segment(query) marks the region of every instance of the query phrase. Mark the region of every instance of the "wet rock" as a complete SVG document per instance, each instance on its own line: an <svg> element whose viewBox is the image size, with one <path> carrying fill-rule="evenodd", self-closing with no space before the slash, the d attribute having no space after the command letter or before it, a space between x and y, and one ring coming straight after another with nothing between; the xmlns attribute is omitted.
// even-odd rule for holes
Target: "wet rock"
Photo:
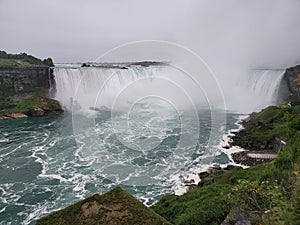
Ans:
<svg viewBox="0 0 300 225"><path fill-rule="evenodd" d="M201 180L208 177L210 174L206 171L204 172L200 172L198 175Z"/></svg>
<svg viewBox="0 0 300 225"><path fill-rule="evenodd" d="M33 116L43 116L45 114L44 110L38 107L35 108L31 110L30 111L30 115Z"/></svg>
<svg viewBox="0 0 300 225"><path fill-rule="evenodd" d="M228 145L224 145L225 146L221 146L223 147L221 148L228 149L232 146Z"/></svg>
<svg viewBox="0 0 300 225"><path fill-rule="evenodd" d="M90 67L90 65L86 63L84 63L80 66L83 67Z"/></svg>
<svg viewBox="0 0 300 225"><path fill-rule="evenodd" d="M201 187L211 184L215 181L214 180L212 177L207 177L203 179L198 182L198 186Z"/></svg>
<svg viewBox="0 0 300 225"><path fill-rule="evenodd" d="M189 179L191 180L185 180L184 183L186 185L190 185L196 182L195 181L194 179Z"/></svg>
<svg viewBox="0 0 300 225"><path fill-rule="evenodd" d="M11 117L5 116L0 116L0 120L13 119Z"/></svg>
<svg viewBox="0 0 300 225"><path fill-rule="evenodd" d="M215 166L210 168L209 167L208 173L213 176L214 175L215 175L220 171L223 169L219 166Z"/></svg>
<svg viewBox="0 0 300 225"><path fill-rule="evenodd" d="M19 113L14 113L10 114L6 115L6 116L14 119L26 118L29 117L25 114Z"/></svg>
<svg viewBox="0 0 300 225"><path fill-rule="evenodd" d="M196 184L192 184L188 186L188 191L193 190L200 188L200 186Z"/></svg>
<svg viewBox="0 0 300 225"><path fill-rule="evenodd" d="M232 170L236 168L242 168L242 167L234 165L226 165L228 166L223 169L227 171Z"/></svg>

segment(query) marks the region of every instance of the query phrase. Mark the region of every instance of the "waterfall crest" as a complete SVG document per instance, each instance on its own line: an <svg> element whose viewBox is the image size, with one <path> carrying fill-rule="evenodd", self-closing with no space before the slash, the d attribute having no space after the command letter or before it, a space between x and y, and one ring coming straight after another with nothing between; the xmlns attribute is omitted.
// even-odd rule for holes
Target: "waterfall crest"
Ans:
<svg viewBox="0 0 300 225"><path fill-rule="evenodd" d="M280 85L282 79L285 71L283 70L263 70L250 70L246 73L239 76L234 80L231 81L229 85L224 86L226 103L228 110L243 113L250 113L254 111L258 111L268 106L278 104L278 97Z"/></svg>
<svg viewBox="0 0 300 225"><path fill-rule="evenodd" d="M134 81L142 77L146 77L151 78L156 69L148 69L141 67L131 67L127 69L99 68L80 68L56 67L54 71L57 93L56 91L55 97L63 106L66 110L71 111L74 104L82 110L87 110L91 107L110 107L114 99L122 90L125 87ZM101 99L101 106L100 104Z"/></svg>
<svg viewBox="0 0 300 225"><path fill-rule="evenodd" d="M142 78L147 78L145 83L135 90L130 93L136 96L140 94L139 91L151 86L156 77L163 77L173 81L177 84L179 88L187 92L196 105L208 105L205 94L182 72L168 66L151 66L147 67L141 66L131 66L125 69L117 68L106 68L90 67L86 68L65 66L63 67L55 67L54 72L57 90L55 97L63 106L67 110L78 109L87 110L93 107L106 107L111 108L114 100L122 91L125 88L133 82ZM246 113L259 110L267 106L277 104L278 94L280 83L284 74L284 70L251 70L246 76L242 76L236 81L231 82L230 85L221 83L221 87L224 91L227 110ZM168 88L157 85L157 93L168 92ZM130 102L130 95L128 97L125 101ZM176 96L176 91L172 95ZM180 100L180 95L176 97Z"/></svg>
<svg viewBox="0 0 300 225"><path fill-rule="evenodd" d="M253 93L259 98L260 97L264 99L265 104L271 105L277 103L278 93L280 83L285 71L283 70L252 70L250 74L248 81L249 86L249 90L254 92Z"/></svg>

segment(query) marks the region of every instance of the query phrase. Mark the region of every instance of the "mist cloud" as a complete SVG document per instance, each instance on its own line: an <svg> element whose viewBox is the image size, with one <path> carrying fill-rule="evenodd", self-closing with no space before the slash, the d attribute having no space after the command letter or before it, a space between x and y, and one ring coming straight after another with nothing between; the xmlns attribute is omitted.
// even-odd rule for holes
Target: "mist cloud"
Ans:
<svg viewBox="0 0 300 225"><path fill-rule="evenodd" d="M54 0L50 1L30 0L25 1L9 0L0 0L0 48L12 53L26 52L42 58L51 56L55 62L72 62L93 60L108 50L121 44L134 41L147 40L161 40L174 42L187 47L198 54L218 73L227 72L232 68L270 68L284 67L300 63L300 29L299 25L300 17L300 0L229 0L225 1L209 0L190 0L184 1L162 0L143 1L139 0L89 1L80 0L76 1L69 0L65 1Z"/></svg>

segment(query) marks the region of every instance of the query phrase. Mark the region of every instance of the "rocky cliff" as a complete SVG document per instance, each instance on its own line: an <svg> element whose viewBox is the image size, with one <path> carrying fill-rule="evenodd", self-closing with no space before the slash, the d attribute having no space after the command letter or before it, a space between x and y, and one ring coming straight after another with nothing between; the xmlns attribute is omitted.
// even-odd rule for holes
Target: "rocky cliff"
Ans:
<svg viewBox="0 0 300 225"><path fill-rule="evenodd" d="M38 88L43 91L44 95L48 96L50 88L55 86L55 82L53 76L53 71L50 67L46 66L35 66L37 67L25 68L18 68L0 69L0 93L1 97L19 96L25 94L29 94L36 91L37 87Z"/></svg>
<svg viewBox="0 0 300 225"><path fill-rule="evenodd" d="M62 112L62 110L58 102L48 97L51 96L51 92L55 93L55 84L52 67L53 63L50 58L43 61L34 57L24 53L16 55L5 53L7 52L0 51L0 119L13 118L23 118L27 116L40 116L50 114L56 114Z"/></svg>
<svg viewBox="0 0 300 225"><path fill-rule="evenodd" d="M292 103L290 104L296 105L300 104L300 65L297 65L297 66L286 69L286 70L279 88L279 92L278 97L279 102L284 102L288 101Z"/></svg>

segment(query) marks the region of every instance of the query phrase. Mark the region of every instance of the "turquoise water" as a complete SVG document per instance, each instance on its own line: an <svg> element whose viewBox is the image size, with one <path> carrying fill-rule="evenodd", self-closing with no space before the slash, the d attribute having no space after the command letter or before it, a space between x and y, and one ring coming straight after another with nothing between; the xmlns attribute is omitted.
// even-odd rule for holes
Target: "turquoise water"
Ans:
<svg viewBox="0 0 300 225"><path fill-rule="evenodd" d="M74 134L73 129L74 121L84 120L86 116L67 113L57 116L0 121L0 224L33 224L36 219L50 212L64 207L96 192L102 193L119 184L127 191L149 206L166 194L172 193L178 188L182 187L182 183L190 173L195 173L213 163L224 164L229 163L229 158L217 146L221 139L216 139L212 145L208 146L207 142L210 131L211 118L210 112L205 110L200 112L200 133L195 147L188 142L179 144L180 138L184 135L189 136L199 128L192 125L197 121L185 121L191 126L187 134L182 134L180 116L173 114L163 113L155 114L144 105L129 118L129 127L134 132L126 133L124 129L118 130L113 128L109 114L95 112L92 116L94 123L92 127L88 127L82 132ZM227 127L220 131L221 136L226 130L237 128L235 124L239 115L227 113ZM124 119L124 114L115 114L114 122L120 128L122 124L117 124ZM133 143L142 143L150 148L137 148ZM214 156L206 160L207 148Z"/></svg>

